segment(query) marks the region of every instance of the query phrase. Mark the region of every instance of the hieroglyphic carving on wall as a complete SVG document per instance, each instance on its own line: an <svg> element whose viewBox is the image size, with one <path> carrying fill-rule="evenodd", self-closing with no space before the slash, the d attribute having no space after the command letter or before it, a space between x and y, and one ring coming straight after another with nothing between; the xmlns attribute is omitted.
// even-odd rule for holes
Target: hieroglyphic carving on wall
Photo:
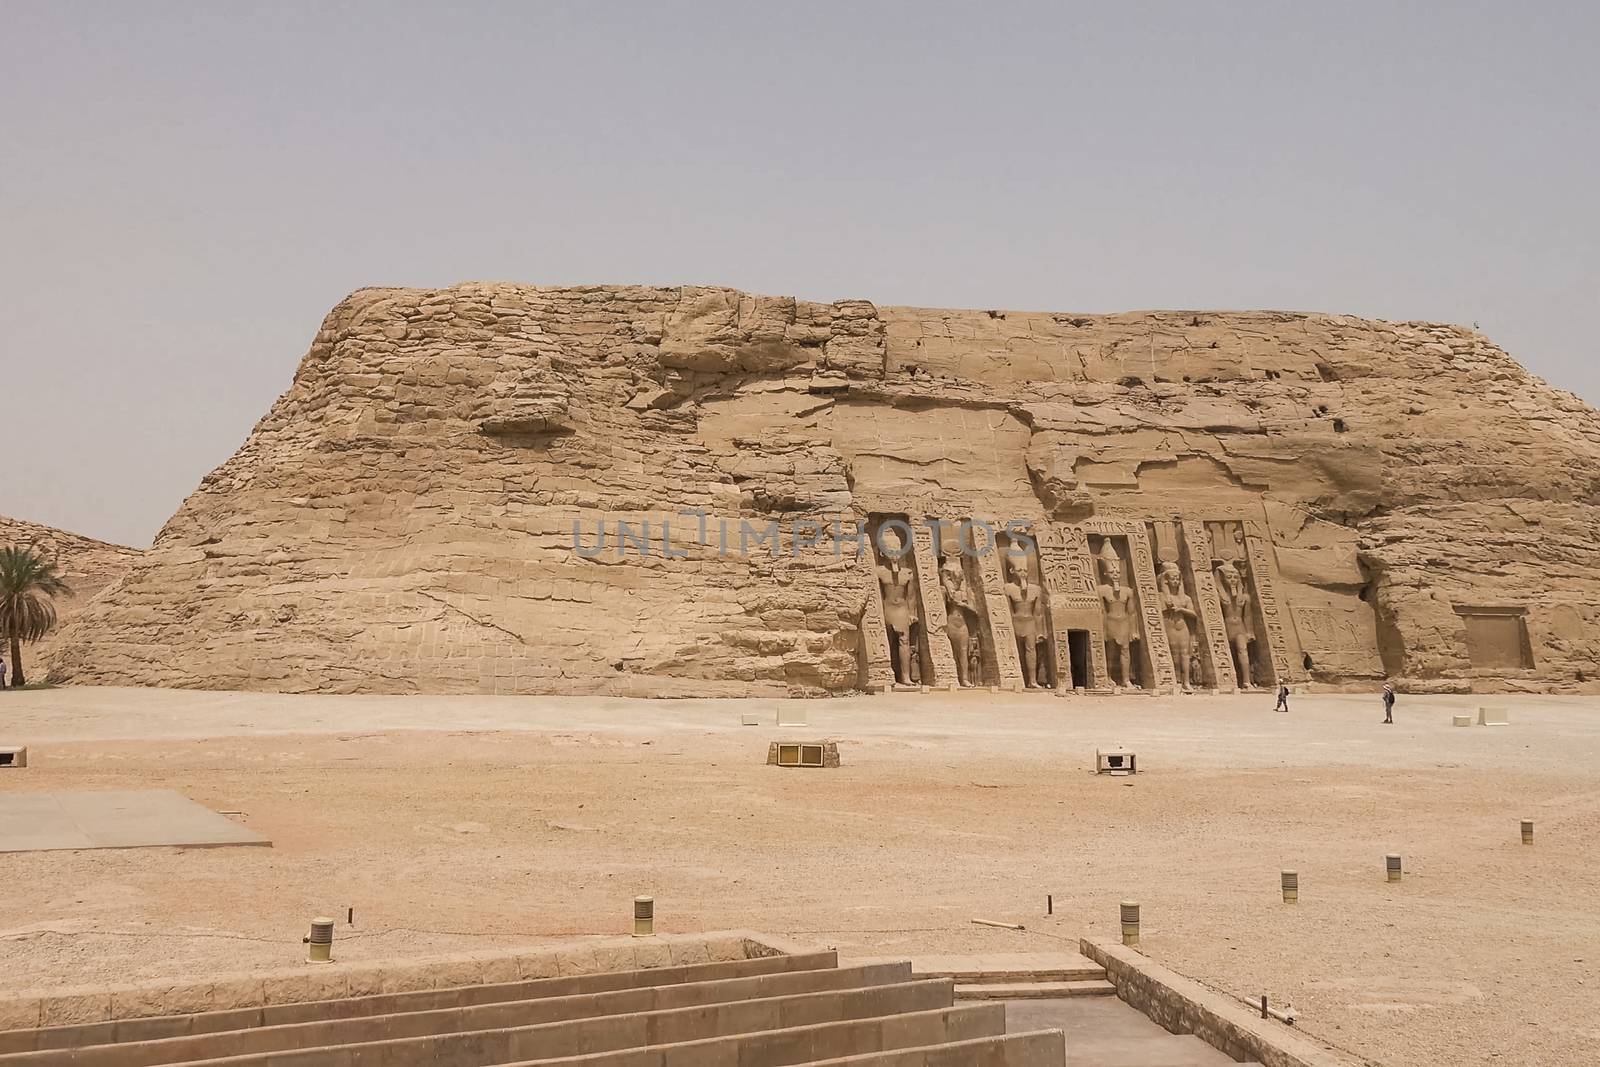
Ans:
<svg viewBox="0 0 1600 1067"><path fill-rule="evenodd" d="M1132 557L1135 582L1138 589L1148 651L1152 669L1152 688L1162 692L1176 689L1176 677L1161 611L1159 595L1152 554L1146 529L1141 523L1131 527L1128 533L1128 541Z"/></svg>
<svg viewBox="0 0 1600 1067"><path fill-rule="evenodd" d="M1080 526L1066 527L1073 604L1083 604L1090 637L1090 661L1088 665L1090 689L1103 692L1110 691L1113 685L1107 675L1104 622L1095 573L1095 565L1084 529Z"/></svg>
<svg viewBox="0 0 1600 1067"><path fill-rule="evenodd" d="M1067 629L1063 624L1069 593L1069 567L1058 531L1053 524L1040 523L1034 532L1043 584L1047 595L1047 608L1054 649L1054 675L1057 690L1071 687L1070 645Z"/></svg>
<svg viewBox="0 0 1600 1067"><path fill-rule="evenodd" d="M1106 689L1104 631L1101 616L1102 607L1096 588L1093 563L1085 533L1080 527L1053 523L1041 523L1037 528L1036 537L1049 603L1049 612L1056 649L1055 662L1058 689L1069 688L1073 682L1070 660L1070 629L1088 630L1090 641L1087 688Z"/></svg>
<svg viewBox="0 0 1600 1067"><path fill-rule="evenodd" d="M1073 606L1093 609L1098 607L1094 566L1085 531L1079 526L1065 526L1058 524L1049 524L1057 533L1067 564L1067 590Z"/></svg>
<svg viewBox="0 0 1600 1067"><path fill-rule="evenodd" d="M958 677L947 630L947 616L943 591L939 578L939 562L934 543L933 519L928 516L912 516L913 569L918 583L927 648L932 668L932 678L923 678L924 684L956 685Z"/></svg>
<svg viewBox="0 0 1600 1067"><path fill-rule="evenodd" d="M1210 499L1199 509L1164 507L1159 504L1130 505L1111 502L1097 502L1094 519L1113 522L1154 521L1177 521L1182 519L1185 511L1203 510L1206 521L1233 522L1262 518L1264 509L1260 501L1250 502Z"/></svg>
<svg viewBox="0 0 1600 1067"><path fill-rule="evenodd" d="M1214 566L1228 561L1239 563L1245 556L1242 529L1237 521L1226 520L1220 521L1208 518L1204 523L1207 532L1210 551Z"/></svg>
<svg viewBox="0 0 1600 1067"><path fill-rule="evenodd" d="M1014 629L998 552L992 530L980 522L973 522L970 527L972 547L978 561L982 584L983 600L992 637L1000 687L1009 690L1023 689L1023 677Z"/></svg>
<svg viewBox="0 0 1600 1067"><path fill-rule="evenodd" d="M1269 535L1264 523L1257 521L1244 521L1245 546L1260 611L1265 629L1275 683L1287 681L1294 675L1293 664L1298 658L1291 646L1292 636L1286 626L1276 594L1276 569L1271 550Z"/></svg>
<svg viewBox="0 0 1600 1067"><path fill-rule="evenodd" d="M1188 556L1203 631L1201 645L1217 689L1234 690L1236 683L1231 651L1221 611L1220 601L1213 574L1209 540L1203 522L1187 520L1182 523L1183 537Z"/></svg>
<svg viewBox="0 0 1600 1067"><path fill-rule="evenodd" d="M1291 613L1301 646L1306 650L1342 653L1366 653L1372 648L1370 625L1365 625L1360 611L1350 608L1291 604Z"/></svg>
<svg viewBox="0 0 1600 1067"><path fill-rule="evenodd" d="M866 687L868 692L883 692L891 688L894 682L880 587L871 552L867 554L868 565L862 568L864 605L860 629L866 657L867 674Z"/></svg>

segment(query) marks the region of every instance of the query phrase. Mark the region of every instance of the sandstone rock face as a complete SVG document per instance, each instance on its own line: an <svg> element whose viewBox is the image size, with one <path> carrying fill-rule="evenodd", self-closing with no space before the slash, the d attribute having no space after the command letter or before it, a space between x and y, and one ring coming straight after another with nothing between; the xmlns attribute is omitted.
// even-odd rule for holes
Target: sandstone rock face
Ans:
<svg viewBox="0 0 1600 1067"><path fill-rule="evenodd" d="M1484 337L1456 327L1274 312L1143 312L1107 316L875 307L864 300L819 304L713 288L559 288L470 283L443 290L362 289L330 313L290 387L236 455L206 478L124 580L79 616L54 657L55 677L86 682L292 691L806 695L901 685L1035 686L1060 692L1317 683L1371 687L1386 674L1413 688L1600 690L1600 419L1592 408L1534 378ZM910 554L899 567L868 539L903 521Z"/></svg>
<svg viewBox="0 0 1600 1067"><path fill-rule="evenodd" d="M28 546L56 562L58 571L72 587L72 594L55 600L60 626L40 642L24 647L24 665L32 681L42 680L54 649L63 630L93 598L124 575L141 553L137 549L105 542L27 521L0 516L0 546Z"/></svg>

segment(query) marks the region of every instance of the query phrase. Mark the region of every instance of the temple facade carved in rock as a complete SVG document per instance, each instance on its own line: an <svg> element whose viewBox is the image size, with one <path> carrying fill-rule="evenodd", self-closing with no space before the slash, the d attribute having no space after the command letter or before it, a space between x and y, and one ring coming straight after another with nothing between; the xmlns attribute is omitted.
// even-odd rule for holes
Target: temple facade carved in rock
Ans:
<svg viewBox="0 0 1600 1067"><path fill-rule="evenodd" d="M1152 693L1249 690L1308 680L1311 672L1292 628L1281 624L1275 590L1279 584L1265 523L1222 519L1148 518L1096 519L1074 524L1049 521L1005 524L992 517L958 516L945 508L936 516L920 516L915 526L902 515L869 517L877 570L862 608L862 687L869 691L984 687L1009 691ZM1358 646L1362 632L1317 637ZM1375 626L1368 626L1365 651L1376 661ZM919 634L936 653L922 657ZM936 588L938 595L926 603L921 596Z"/></svg>
<svg viewBox="0 0 1600 1067"><path fill-rule="evenodd" d="M817 695L969 686L1054 694L1226 692L1288 684L1370 689L1386 677L1414 690L1600 691L1600 417L1582 402L1535 379L1483 336L1457 327L1278 312L1142 312L1113 315L879 307L862 300L815 303L706 287L541 287L473 283L440 290L362 289L330 313L285 392L235 456L207 476L144 553L61 633L49 660L52 677L86 682L300 691L734 695Z"/></svg>

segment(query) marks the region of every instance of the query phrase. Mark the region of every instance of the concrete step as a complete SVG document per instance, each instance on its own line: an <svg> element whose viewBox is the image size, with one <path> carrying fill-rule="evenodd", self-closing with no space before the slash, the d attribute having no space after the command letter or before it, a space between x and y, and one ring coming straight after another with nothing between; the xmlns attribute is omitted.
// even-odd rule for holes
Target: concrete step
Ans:
<svg viewBox="0 0 1600 1067"><path fill-rule="evenodd" d="M128 1042L0 1056L0 1067L11 1067L19 1057L26 1057L29 1067L140 1067L335 1045L358 1045L390 1038L421 1038L446 1034L500 1030L537 1024L745 1001L754 1001L829 990L858 990L910 981L910 965L905 962L850 968L799 971L708 981L646 987L353 1018L342 1018L137 1042Z"/></svg>
<svg viewBox="0 0 1600 1067"><path fill-rule="evenodd" d="M1058 1029L983 1038L928 1047L876 1052L836 1059L806 1061L813 1067L1067 1067L1064 1037Z"/></svg>
<svg viewBox="0 0 1600 1067"><path fill-rule="evenodd" d="M741 1067L775 1067L812 1062L816 1059L922 1047L1006 1035L1006 1011L1001 1004L970 1004L944 1009L878 1018L825 1023L578 1056L529 1061L507 1067L663 1067L682 1064L737 1064Z"/></svg>
<svg viewBox="0 0 1600 1067"><path fill-rule="evenodd" d="M617 971L507 983L453 987L181 1015L123 1019L107 1022L0 1032L0 1055L128 1042L140 1042L282 1025L379 1016L491 1004L807 971L830 970L837 966L837 953L830 951L721 962Z"/></svg>
<svg viewBox="0 0 1600 1067"><path fill-rule="evenodd" d="M1109 984L1090 980L1000 981L1032 974L1076 973L1076 967L1032 958L994 973L978 970L976 1003L956 1004L953 978L916 978L906 959L838 967L836 954L829 952L372 996L0 1033L0 1067L406 1067L415 1063L439 1067L797 1067L1065 1067L1064 1037L1049 1023L1006 1034L1008 1012L1029 1004L1090 1003L1059 999L1000 1004L998 998L1087 996L1085 986Z"/></svg>
<svg viewBox="0 0 1600 1067"><path fill-rule="evenodd" d="M293 1048L241 1055L236 1051L224 1051L209 1059L184 1061L198 1067L349 1067L353 1064L427 1064L431 1067L479 1067L678 1043L838 1021L876 1019L954 1007L953 983L948 980L923 980L852 989L840 989L776 997L701 1004L664 1010L631 1012L501 1028ZM112 1067L146 1067L167 1061L138 1058L105 1060ZM17 1067L44 1067L43 1054L14 1060ZM85 1067L81 1049L76 1059L52 1061L47 1067ZM106 1047L124 1055L141 1046L134 1043ZM400 1022L411 1017L399 1014L384 1018ZM529 1008L542 1002L522 1002Z"/></svg>
<svg viewBox="0 0 1600 1067"><path fill-rule="evenodd" d="M988 983L1019 983L1084 981L1105 978L1104 968L1078 953L999 953L968 956L922 956L911 959L913 973L919 976L953 978L961 985Z"/></svg>
<svg viewBox="0 0 1600 1067"><path fill-rule="evenodd" d="M955 985L955 995L958 1000L1007 1000L1102 996L1116 996L1115 986L1104 978L1085 980L1012 982L987 981Z"/></svg>

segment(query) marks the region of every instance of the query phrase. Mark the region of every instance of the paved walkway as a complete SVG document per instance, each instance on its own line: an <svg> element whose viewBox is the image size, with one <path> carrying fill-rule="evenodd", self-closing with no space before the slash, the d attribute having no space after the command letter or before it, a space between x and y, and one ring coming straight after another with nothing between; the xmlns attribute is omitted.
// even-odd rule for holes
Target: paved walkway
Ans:
<svg viewBox="0 0 1600 1067"><path fill-rule="evenodd" d="M1125 1002L1110 996L1051 1000L1006 1001L1007 1031L1013 1034L1041 1029L1060 1029L1065 1033L1068 1067L1239 1067L1236 1061L1192 1035L1172 1035Z"/></svg>
<svg viewBox="0 0 1600 1067"><path fill-rule="evenodd" d="M0 794L0 852L13 852L163 846L205 847L237 844L270 845L269 839L170 790L111 790L101 791Z"/></svg>

